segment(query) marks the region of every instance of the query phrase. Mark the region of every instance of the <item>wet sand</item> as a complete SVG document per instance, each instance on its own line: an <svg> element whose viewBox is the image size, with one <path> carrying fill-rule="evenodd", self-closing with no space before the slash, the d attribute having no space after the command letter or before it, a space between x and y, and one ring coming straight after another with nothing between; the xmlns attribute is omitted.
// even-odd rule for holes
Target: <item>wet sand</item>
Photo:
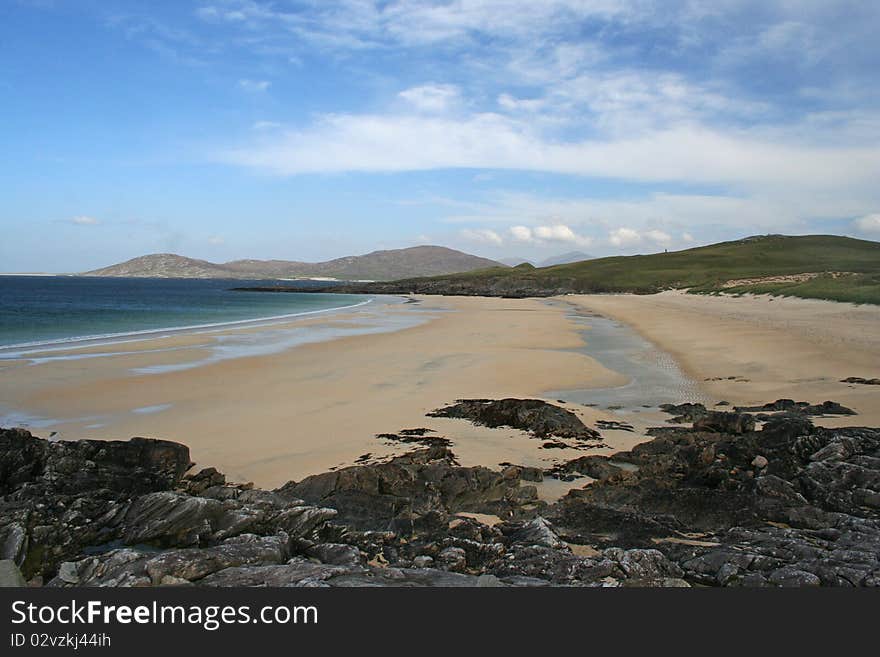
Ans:
<svg viewBox="0 0 880 657"><path fill-rule="evenodd" d="M375 458L412 449L411 445L391 445L373 437L378 433L393 433L403 428L428 427L453 440L455 453L463 464L497 465L504 462L547 467L558 460L574 458L580 452L541 449L542 442L516 431L480 428L463 421L425 417L426 412L462 397L535 397L552 388L572 389L625 384L626 378L606 368L587 355L573 351L584 345L582 338L563 308L550 306L540 300L520 300L425 297L420 303L389 305L383 312L423 323L391 332L343 337L266 354L211 361L211 355L232 333L254 335L254 331L284 331L284 327L220 331L207 335L181 335L89 349L91 358L47 361L29 365L9 365L0 372L0 398L5 406L54 420L34 431L42 436L56 430L60 438L125 438L137 435L172 439L188 444L198 465L215 465L234 479L269 487L352 462L366 453ZM339 323L355 326L367 320L354 314L306 321L313 326ZM598 409L573 406L590 423L609 414ZM205 364L188 369L174 369L199 360ZM300 330L305 322L294 322L287 329Z"/></svg>
<svg viewBox="0 0 880 657"><path fill-rule="evenodd" d="M666 402L727 400L733 404L758 404L784 397L813 402L831 399L858 410L856 418L820 418L819 424L872 425L880 422L880 387L839 383L846 376L880 377L880 308L793 299L710 297L665 293L651 296L609 295L520 300L452 297L419 297L419 303L377 303L365 310L257 327L232 328L29 354L0 363L0 416L13 409L37 435L76 438L120 439L138 435L176 440L188 444L198 465L218 467L232 479L270 488L321 471L412 450L414 445L379 440L374 435L424 426L447 438L462 465L513 463L546 468L588 453L610 454L646 440L644 429L667 420L654 406ZM582 451L541 447L545 443L516 430L475 427L466 421L426 417L424 413L460 398L498 398L512 396L562 400L591 427L600 419L629 422L635 430L602 429L605 446ZM586 482L568 483L550 479L538 487L541 497L549 501Z"/></svg>
<svg viewBox="0 0 880 657"><path fill-rule="evenodd" d="M841 379L853 376L880 377L880 307L804 299L745 296L741 297L692 295L676 291L647 296L627 295L599 295L565 296L565 300L584 310L601 314L631 326L649 341L668 354L716 401L724 400L736 405L755 405L782 398L815 403L832 399L859 412L855 417L816 419L817 424L828 426L880 426L880 387L841 383Z"/></svg>

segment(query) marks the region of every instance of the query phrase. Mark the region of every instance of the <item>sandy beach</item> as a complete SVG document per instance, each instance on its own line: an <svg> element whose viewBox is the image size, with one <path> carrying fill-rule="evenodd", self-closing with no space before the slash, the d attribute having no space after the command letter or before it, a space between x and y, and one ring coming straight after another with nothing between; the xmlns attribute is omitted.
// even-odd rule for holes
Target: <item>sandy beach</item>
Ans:
<svg viewBox="0 0 880 657"><path fill-rule="evenodd" d="M1 372L4 405L60 421L35 432L57 431L60 438L125 438L136 435L165 438L186 443L199 465L214 465L234 479L269 487L355 461L361 455L380 457L412 448L379 441L374 434L426 426L451 439L462 463L548 465L549 452L540 449L541 442L516 431L477 428L464 421L425 417L425 413L461 397L538 396L547 389L621 385L626 380L587 356L573 351L584 343L563 310L536 300L518 300L426 297L417 304L396 304L382 310L393 315L418 315L422 324L394 332L350 336L261 356L235 358L188 369L136 375L132 373L157 365L161 368L206 358L212 348L204 335L184 335L85 349L86 353L105 355L86 359L56 360L22 366L12 361ZM357 324L362 319L353 313L257 329L237 329L234 333L300 329L319 324ZM577 409L588 423L607 414L587 408ZM219 331L209 337L220 340L232 331Z"/></svg>
<svg viewBox="0 0 880 657"><path fill-rule="evenodd" d="M671 291L655 295L600 295L568 296L564 299L578 307L624 322L671 356L716 401L724 400L736 405L754 405L785 397L815 403L832 399L859 412L855 417L816 419L817 424L828 426L862 425L877 426L880 421L880 387L841 383L841 379L853 376L868 378L880 377L880 307L806 299L759 296L710 296Z"/></svg>
<svg viewBox="0 0 880 657"><path fill-rule="evenodd" d="M627 323L664 353L669 353L707 398L751 405L785 397L814 402L832 399L859 411L857 418L821 419L822 423L875 425L880 421L879 387L839 383L846 376L880 377L880 308L791 299L705 297L668 292L652 296L568 296L553 300L446 297L420 297L417 303L381 306L398 330L348 335L344 332L369 324L368 315L350 312L270 326L219 330L200 334L184 334L40 354L0 364L0 398L5 407L50 420L33 427L36 434L64 438L119 439L139 435L185 442L198 465L218 467L232 479L270 488L317 472L412 449L375 438L376 434L424 426L452 440L454 451L463 465L511 463L544 467L579 456L586 452L542 448L542 442L514 430L477 428L464 421L425 417L425 413L460 398L547 397L548 391L583 390L623 386L629 379L589 355L590 327L573 321L572 311L597 313ZM323 330L336 339L275 350L264 354L217 358L229 340L246 337L254 343L309 330ZM624 417L637 431L603 431L606 447L590 453L611 453L644 440L643 427L666 419L654 410ZM566 403L591 427L598 419L620 419L613 409ZM548 483L541 494L552 497L557 491Z"/></svg>

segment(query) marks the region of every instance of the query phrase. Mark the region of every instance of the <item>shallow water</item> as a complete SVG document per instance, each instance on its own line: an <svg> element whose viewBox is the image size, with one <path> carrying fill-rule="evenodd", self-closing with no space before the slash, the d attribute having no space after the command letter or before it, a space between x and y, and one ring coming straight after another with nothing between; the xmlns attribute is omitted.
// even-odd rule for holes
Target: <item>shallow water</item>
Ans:
<svg viewBox="0 0 880 657"><path fill-rule="evenodd" d="M706 403L708 399L701 391L698 383L685 374L670 355L661 350L624 324L562 302L552 301L547 303L568 307L570 319L584 327L581 332L586 344L576 351L586 354L608 368L629 378L629 383L619 387L553 391L546 393L546 397L556 397L568 402L594 406L601 409L609 409L621 414L631 414L657 408L660 404L669 403L699 402Z"/></svg>
<svg viewBox="0 0 880 657"><path fill-rule="evenodd" d="M230 288L245 285L274 285L274 281L263 282L211 279L145 279L73 277L0 276L0 348L44 347L56 343L62 345L85 339L120 339L182 329L228 326L259 320L296 317L363 302L370 298L359 295L305 294L294 293L272 294L256 292L236 291ZM315 282L298 281L285 284L305 289L317 287Z"/></svg>

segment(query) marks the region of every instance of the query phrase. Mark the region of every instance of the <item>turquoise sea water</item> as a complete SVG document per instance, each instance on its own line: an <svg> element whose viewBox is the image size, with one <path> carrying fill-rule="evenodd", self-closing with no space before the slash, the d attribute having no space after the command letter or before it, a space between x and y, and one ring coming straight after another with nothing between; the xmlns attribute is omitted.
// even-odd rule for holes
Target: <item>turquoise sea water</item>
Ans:
<svg viewBox="0 0 880 657"><path fill-rule="evenodd" d="M62 343L84 338L116 338L153 331L217 325L309 314L366 303L370 297L355 295L241 292L230 289L242 285L255 285L254 281L181 279L130 279L73 277L0 276L0 347ZM305 287L327 284L303 281L283 283Z"/></svg>

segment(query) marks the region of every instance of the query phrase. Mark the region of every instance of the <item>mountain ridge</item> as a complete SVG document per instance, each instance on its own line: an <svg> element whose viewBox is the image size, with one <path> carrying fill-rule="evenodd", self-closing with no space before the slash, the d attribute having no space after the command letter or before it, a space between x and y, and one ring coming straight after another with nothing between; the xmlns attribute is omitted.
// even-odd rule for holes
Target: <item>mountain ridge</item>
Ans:
<svg viewBox="0 0 880 657"><path fill-rule="evenodd" d="M499 262L440 246L423 245L401 249L380 250L357 256L347 256L327 261L313 263L298 261L242 259L219 263L168 253L150 254L133 258L124 262L85 272L83 276L110 277L202 278L258 279L301 278L384 281L421 276L446 275L502 266Z"/></svg>

